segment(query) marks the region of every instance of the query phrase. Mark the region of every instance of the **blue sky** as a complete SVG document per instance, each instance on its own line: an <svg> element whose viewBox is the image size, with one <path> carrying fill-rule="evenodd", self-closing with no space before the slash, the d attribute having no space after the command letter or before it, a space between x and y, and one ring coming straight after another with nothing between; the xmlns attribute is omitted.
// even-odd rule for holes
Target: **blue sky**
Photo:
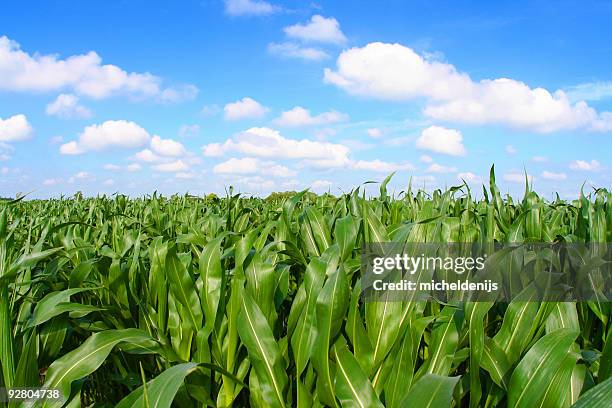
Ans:
<svg viewBox="0 0 612 408"><path fill-rule="evenodd" d="M397 171L392 185L398 192L410 182L429 189L467 182L478 190L494 162L502 190L518 195L523 191L525 168L536 190L551 198L554 191L567 198L576 197L581 185L610 188L612 147L612 28L612 4L608 2L446 2L413 1L343 2L210 0L202 1L43 1L4 2L0 21L0 196L32 191L31 197L50 197L82 191L90 195L119 192L137 195L157 190L166 193L218 193L231 184L242 192L264 195L271 191L304 189L339 192Z"/></svg>

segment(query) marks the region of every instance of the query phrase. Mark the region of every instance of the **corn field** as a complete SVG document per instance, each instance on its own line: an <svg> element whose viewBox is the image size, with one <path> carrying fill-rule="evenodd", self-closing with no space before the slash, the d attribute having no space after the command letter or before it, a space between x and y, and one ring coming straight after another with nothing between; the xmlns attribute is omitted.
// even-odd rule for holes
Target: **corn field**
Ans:
<svg viewBox="0 0 612 408"><path fill-rule="evenodd" d="M129 198L125 196L13 201L0 204L0 387L44 387L59 389L63 400L22 404L26 406L210 407L530 407L609 407L612 400L612 354L611 303L513 301L508 303L364 302L361 298L360 253L365 242L612 242L612 194L603 189L583 193L576 201L546 200L527 187L521 202L500 194L492 168L489 185L476 195L465 185L428 193L421 191L387 192L388 178L380 185L380 195L368 198L360 187L339 197L309 193L277 194L267 199L245 198L231 192L224 198L187 196Z"/></svg>

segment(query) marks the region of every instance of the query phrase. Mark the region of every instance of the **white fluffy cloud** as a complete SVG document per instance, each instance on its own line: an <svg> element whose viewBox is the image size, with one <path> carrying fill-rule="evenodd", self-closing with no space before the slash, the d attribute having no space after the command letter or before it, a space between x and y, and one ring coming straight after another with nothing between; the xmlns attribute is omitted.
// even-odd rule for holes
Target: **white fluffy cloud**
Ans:
<svg viewBox="0 0 612 408"><path fill-rule="evenodd" d="M346 42L346 38L340 29L340 23L334 18L326 18L320 15L313 15L307 24L298 24L290 26L284 28L285 33L289 37L305 41L319 42L323 43L342 44Z"/></svg>
<svg viewBox="0 0 612 408"><path fill-rule="evenodd" d="M467 152L462 142L462 134L458 130L450 129L438 126L430 126L422 131L421 135L416 141L416 147L420 149L429 150L438 153L456 156L464 156Z"/></svg>
<svg viewBox="0 0 612 408"><path fill-rule="evenodd" d="M516 148L512 145L506 145L505 148L505 152L509 155L514 155L518 152Z"/></svg>
<svg viewBox="0 0 612 408"><path fill-rule="evenodd" d="M272 14L279 11L280 7L274 5L268 2L261 0L224 0L226 13L231 16L259 16Z"/></svg>
<svg viewBox="0 0 612 408"><path fill-rule="evenodd" d="M560 172L558 173L545 170L541 173L541 177L544 179L556 181L561 181L567 179L567 175L564 173Z"/></svg>
<svg viewBox="0 0 612 408"><path fill-rule="evenodd" d="M296 175L295 171L291 170L285 166L280 165L272 161L265 161L255 158L246 157L240 159L232 158L213 167L213 172L217 174L259 174L277 177L292 177Z"/></svg>
<svg viewBox="0 0 612 408"><path fill-rule="evenodd" d="M301 159L308 165L319 167L339 167L347 165L350 161L348 156L349 148L343 145L306 139L298 140L286 138L274 129L262 127L254 127L238 134L223 143L212 143L203 147L203 154L210 157L221 156L228 152L238 152L249 156L278 159Z"/></svg>
<svg viewBox="0 0 612 408"><path fill-rule="evenodd" d="M55 116L66 119L77 118L75 119L88 118L92 116L91 111L87 108L79 103L79 99L77 96L70 94L60 94L55 100L46 106L46 112L48 115Z"/></svg>
<svg viewBox="0 0 612 408"><path fill-rule="evenodd" d="M255 100L249 97L245 97L240 100L235 102L226 104L224 108L224 118L231 121L251 118L251 119L263 117L270 110Z"/></svg>
<svg viewBox="0 0 612 408"><path fill-rule="evenodd" d="M507 78L472 80L467 74L459 72L453 65L423 57L410 48L397 44L369 43L363 47L346 50L338 57L336 70L326 69L324 77L326 82L337 86L352 94L365 95L388 100L407 100L424 98L429 102L423 111L427 116L441 120L474 124L501 124L541 132L548 132L580 128L595 131L612 131L612 112L599 113L584 102L572 103L565 92L561 90L552 93L543 88L532 88L522 82Z"/></svg>
<svg viewBox="0 0 612 408"><path fill-rule="evenodd" d="M33 129L24 114L18 114L5 119L0 118L0 142L11 142L27 140L32 137Z"/></svg>
<svg viewBox="0 0 612 408"><path fill-rule="evenodd" d="M370 171L386 173L390 173L395 171L406 170L415 170L414 166L409 163L399 163L385 162L378 159L369 161L363 160L353 161L350 167L357 170L366 170Z"/></svg>
<svg viewBox="0 0 612 408"><path fill-rule="evenodd" d="M60 145L60 153L71 155L80 154L91 151L99 151L114 147L129 148L135 148L144 146L149 142L150 138L149 134L144 128L133 122L122 120L111 120L98 125L87 126L79 136L78 140L70 142Z"/></svg>
<svg viewBox="0 0 612 408"><path fill-rule="evenodd" d="M398 100L406 100L424 97L435 99L444 99L450 96L459 97L462 92L469 92L473 83L467 75L458 73L452 65L426 60L411 49L398 44L387 44L378 42L369 44L361 48L352 48L341 53L337 60L337 71L326 69L324 75L325 80L353 94L372 96L383 99Z"/></svg>
<svg viewBox="0 0 612 408"><path fill-rule="evenodd" d="M191 85L167 88L161 87L161 79L149 73L130 73L115 65L103 64L100 56L92 51L85 54L70 56L64 59L54 54L30 54L22 50L18 43L2 35L0 42L0 90L21 91L43 91L70 90L75 93L98 99L116 95L126 95L139 98L157 98L161 100L174 100L194 97L198 89Z"/></svg>
<svg viewBox="0 0 612 408"><path fill-rule="evenodd" d="M591 171L597 171L601 170L602 167L599 161L595 160L588 161L582 160L576 160L570 163L570 169L574 170Z"/></svg>
<svg viewBox="0 0 612 408"><path fill-rule="evenodd" d="M164 156L176 157L185 155L186 151L185 147L179 142L175 141L171 139L162 139L161 137L154 135L151 140L151 148L153 152L159 155Z"/></svg>
<svg viewBox="0 0 612 408"><path fill-rule="evenodd" d="M156 162L161 160L162 158L156 154L150 149L146 148L134 154L133 159L139 161L147 163L151 163Z"/></svg>
<svg viewBox="0 0 612 408"><path fill-rule="evenodd" d="M326 52L318 48L304 46L291 42L284 42L282 43L270 43L268 46L268 52L271 54L281 56L283 57L296 58L313 61L319 61L331 57Z"/></svg>
<svg viewBox="0 0 612 408"><path fill-rule="evenodd" d="M324 112L313 116L308 109L298 106L297 106L288 111L282 112L281 116L275 119L275 123L280 126L292 127L296 127L318 125L324 125L347 121L349 118L347 114L335 111Z"/></svg>

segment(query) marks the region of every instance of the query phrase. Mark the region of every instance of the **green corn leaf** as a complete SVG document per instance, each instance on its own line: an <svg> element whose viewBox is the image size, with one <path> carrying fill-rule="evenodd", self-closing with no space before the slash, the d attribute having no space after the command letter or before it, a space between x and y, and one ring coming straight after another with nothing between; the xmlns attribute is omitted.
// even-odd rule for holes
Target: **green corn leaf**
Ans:
<svg viewBox="0 0 612 408"><path fill-rule="evenodd" d="M515 369L510 380L508 394L508 407L542 407L548 392L549 387L555 387L559 381L567 387L567 383L558 378L554 380L559 370L572 372L577 356L572 358L573 364L566 364L570 348L577 336L576 332L570 329L560 329L548 334L539 340L534 345L525 355Z"/></svg>
<svg viewBox="0 0 612 408"><path fill-rule="evenodd" d="M333 349L333 354L336 361L335 390L337 397L340 401L342 407L347 407L368 408L383 407L382 403L378 399L372 385L355 358L348 350L342 342L338 342Z"/></svg>
<svg viewBox="0 0 612 408"><path fill-rule="evenodd" d="M83 344L76 349L66 354L51 364L48 370L44 387L49 388L55 388L59 390L65 402L70 394L71 384L75 381L85 377L93 372L100 367L115 346L121 343L137 343L146 342L150 340L150 336L138 329L125 329L123 330L110 330L94 334L87 339ZM62 405L61 401L48 401L43 403L43 407L58 407Z"/></svg>
<svg viewBox="0 0 612 408"><path fill-rule="evenodd" d="M192 330L199 330L202 326L202 321L203 315L199 297L196 291L194 280L180 260L174 249L170 249L166 256L166 271L171 293L174 297L183 307L186 313L184 320Z"/></svg>
<svg viewBox="0 0 612 408"><path fill-rule="evenodd" d="M286 407L285 392L288 381L287 375L284 369L282 356L278 345L269 326L265 317L248 291L244 291L241 298L241 311L238 317L238 332L249 353L249 358L258 376L258 386L266 403L272 407ZM249 384L250 387L255 388L253 384Z"/></svg>
<svg viewBox="0 0 612 408"><path fill-rule="evenodd" d="M592 388L582 395L574 405L572 405L572 408L608 408L612 399L612 378L608 378L607 380L602 382L596 386Z"/></svg>
<svg viewBox="0 0 612 408"><path fill-rule="evenodd" d="M401 403L401 407L413 408L438 408L451 407L453 391L461 377L447 377L434 374L426 374L415 382L409 392Z"/></svg>

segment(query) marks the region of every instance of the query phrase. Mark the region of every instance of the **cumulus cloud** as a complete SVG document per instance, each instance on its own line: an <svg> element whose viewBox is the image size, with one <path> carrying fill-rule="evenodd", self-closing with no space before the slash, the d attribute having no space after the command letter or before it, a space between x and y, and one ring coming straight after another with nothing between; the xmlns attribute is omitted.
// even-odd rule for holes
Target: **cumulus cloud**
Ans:
<svg viewBox="0 0 612 408"><path fill-rule="evenodd" d="M277 177L291 177L296 175L295 171L273 161L267 161L262 159L287 160L299 160L298 167L304 166L322 169L335 169L358 170L387 173L405 170L415 170L414 166L407 162L388 162L377 159L373 160L354 160L349 157L350 148L344 144L339 144L305 139L299 140L285 138L278 131L268 128L251 128L234 136L223 143L212 143L203 147L203 155L210 157L220 157L230 152L241 153L247 156L243 158L232 158L216 165L212 170L217 174L259 174Z"/></svg>
<svg viewBox="0 0 612 408"><path fill-rule="evenodd" d="M79 99L77 96L70 94L60 94L55 100L46 106L46 111L47 115L59 117L65 119L69 119L73 118L78 119L88 118L92 116L92 112L87 108L79 103Z"/></svg>
<svg viewBox="0 0 612 408"><path fill-rule="evenodd" d="M336 44L344 44L347 39L340 29L340 24L334 17L326 18L320 15L313 15L307 24L297 24L283 28L288 37L298 39L302 41L327 43Z"/></svg>
<svg viewBox="0 0 612 408"><path fill-rule="evenodd" d="M126 166L127 171L132 172L136 172L141 170L141 168L140 164L136 163L133 163Z"/></svg>
<svg viewBox="0 0 612 408"><path fill-rule="evenodd" d="M187 151L183 145L179 142L175 141L171 139L163 139L156 135L152 137L150 144L152 151L157 154L163 156L167 156L176 157L185 155Z"/></svg>
<svg viewBox="0 0 612 408"><path fill-rule="evenodd" d="M33 133L33 129L24 114L18 114L5 119L0 118L0 142L12 142L30 139ZM1 62L1 55L0 60Z"/></svg>
<svg viewBox="0 0 612 408"><path fill-rule="evenodd" d="M326 52L318 48L304 46L291 42L284 42L282 43L270 43L268 46L268 52L271 54L291 58L296 58L313 61L318 61L326 59L330 57Z"/></svg>
<svg viewBox="0 0 612 408"><path fill-rule="evenodd" d="M347 114L341 113L333 110L331 111L321 113L313 116L309 110L299 106L297 106L288 111L282 112L281 116L274 121L278 126L295 127L318 125L324 125L347 121L349 118Z"/></svg>
<svg viewBox="0 0 612 408"><path fill-rule="evenodd" d="M259 174L277 177L292 177L296 175L295 171L291 170L285 166L276 163L272 161L265 161L255 158L246 157L241 159L233 158L214 166L213 172L217 174Z"/></svg>
<svg viewBox="0 0 612 408"><path fill-rule="evenodd" d="M564 173L560 172L558 173L545 170L541 173L541 177L544 179L556 181L561 181L567 179L567 175Z"/></svg>
<svg viewBox="0 0 612 408"><path fill-rule="evenodd" d="M156 162L161 160L162 158L156 154L151 150L151 149L147 148L136 153L132 158L135 160L143 162L150 163Z"/></svg>
<svg viewBox="0 0 612 408"><path fill-rule="evenodd" d="M406 170L413 170L416 168L409 163L399 163L387 162L376 159L370 161L362 160L358 160L351 163L350 167L357 170L366 170L370 171L386 173L390 173L395 171Z"/></svg>
<svg viewBox="0 0 612 408"><path fill-rule="evenodd" d="M2 35L0 42L0 90L19 91L46 91L69 90L74 93L96 99L100 99L116 95L126 95L138 98L156 98L163 101L172 101L194 97L198 89L191 85L166 88L162 87L160 78L149 73L130 73L115 65L107 64L102 64L102 58L95 52L91 51L85 54L70 56L64 59L55 54L30 54L22 50L18 43Z"/></svg>
<svg viewBox="0 0 612 408"><path fill-rule="evenodd" d="M222 143L212 143L203 147L204 156L217 157L229 152L238 152L250 156L262 158L285 159L302 159L305 164L317 167L339 167L347 165L350 161L348 156L349 148L343 145L306 139L297 140L284 137L276 130L264 127L254 127L238 134Z"/></svg>
<svg viewBox="0 0 612 408"><path fill-rule="evenodd" d="M144 146L149 142L150 138L149 134L144 128L133 122L122 120L111 120L98 125L94 124L85 128L76 141L71 141L60 146L60 153L64 154L73 155L80 154L91 151L102 151L113 147L128 148L135 148Z"/></svg>
<svg viewBox="0 0 612 408"><path fill-rule="evenodd" d="M463 137L460 131L437 126L430 126L422 131L420 136L416 141L416 147L420 149L432 151L438 153L456 156L464 156L467 152L462 142Z"/></svg>
<svg viewBox="0 0 612 408"><path fill-rule="evenodd" d="M582 101L573 104L563 90L552 92L540 87L533 88L522 82L507 78L473 80L467 74L459 72L453 65L419 55L412 49L399 44L377 43L369 43L363 47L346 50L338 57L336 70L325 69L324 80L353 94L364 95L389 100L407 100L425 98L428 103L423 112L428 116L440 120L474 124L501 124L541 132L549 132L582 128L594 131L612 131L612 112L599 113Z"/></svg>
<svg viewBox="0 0 612 408"><path fill-rule="evenodd" d="M505 152L509 155L514 155L518 152L516 148L512 145L506 145L505 148Z"/></svg>
<svg viewBox="0 0 612 408"><path fill-rule="evenodd" d="M231 16L256 16L269 15L274 13L280 11L280 7L277 6L262 0L224 0L226 13Z"/></svg>
<svg viewBox="0 0 612 408"><path fill-rule="evenodd" d="M570 163L570 169L574 170L589 171L597 171L601 170L602 167L599 161L595 160L588 161L582 160L576 160Z"/></svg>
<svg viewBox="0 0 612 408"><path fill-rule="evenodd" d="M261 118L270 110L255 100L249 97L245 97L240 100L235 102L226 104L224 108L224 118L227 120L232 121L250 118L250 119Z"/></svg>
<svg viewBox="0 0 612 408"><path fill-rule="evenodd" d="M353 94L372 96L383 99L398 100L406 100L425 97L437 100L446 98L450 95L459 97L461 92L468 92L473 84L467 75L458 73L452 65L426 60L411 49L398 44L371 43L361 48L352 48L341 53L337 60L337 70L325 69L324 78L328 83L333 84Z"/></svg>

